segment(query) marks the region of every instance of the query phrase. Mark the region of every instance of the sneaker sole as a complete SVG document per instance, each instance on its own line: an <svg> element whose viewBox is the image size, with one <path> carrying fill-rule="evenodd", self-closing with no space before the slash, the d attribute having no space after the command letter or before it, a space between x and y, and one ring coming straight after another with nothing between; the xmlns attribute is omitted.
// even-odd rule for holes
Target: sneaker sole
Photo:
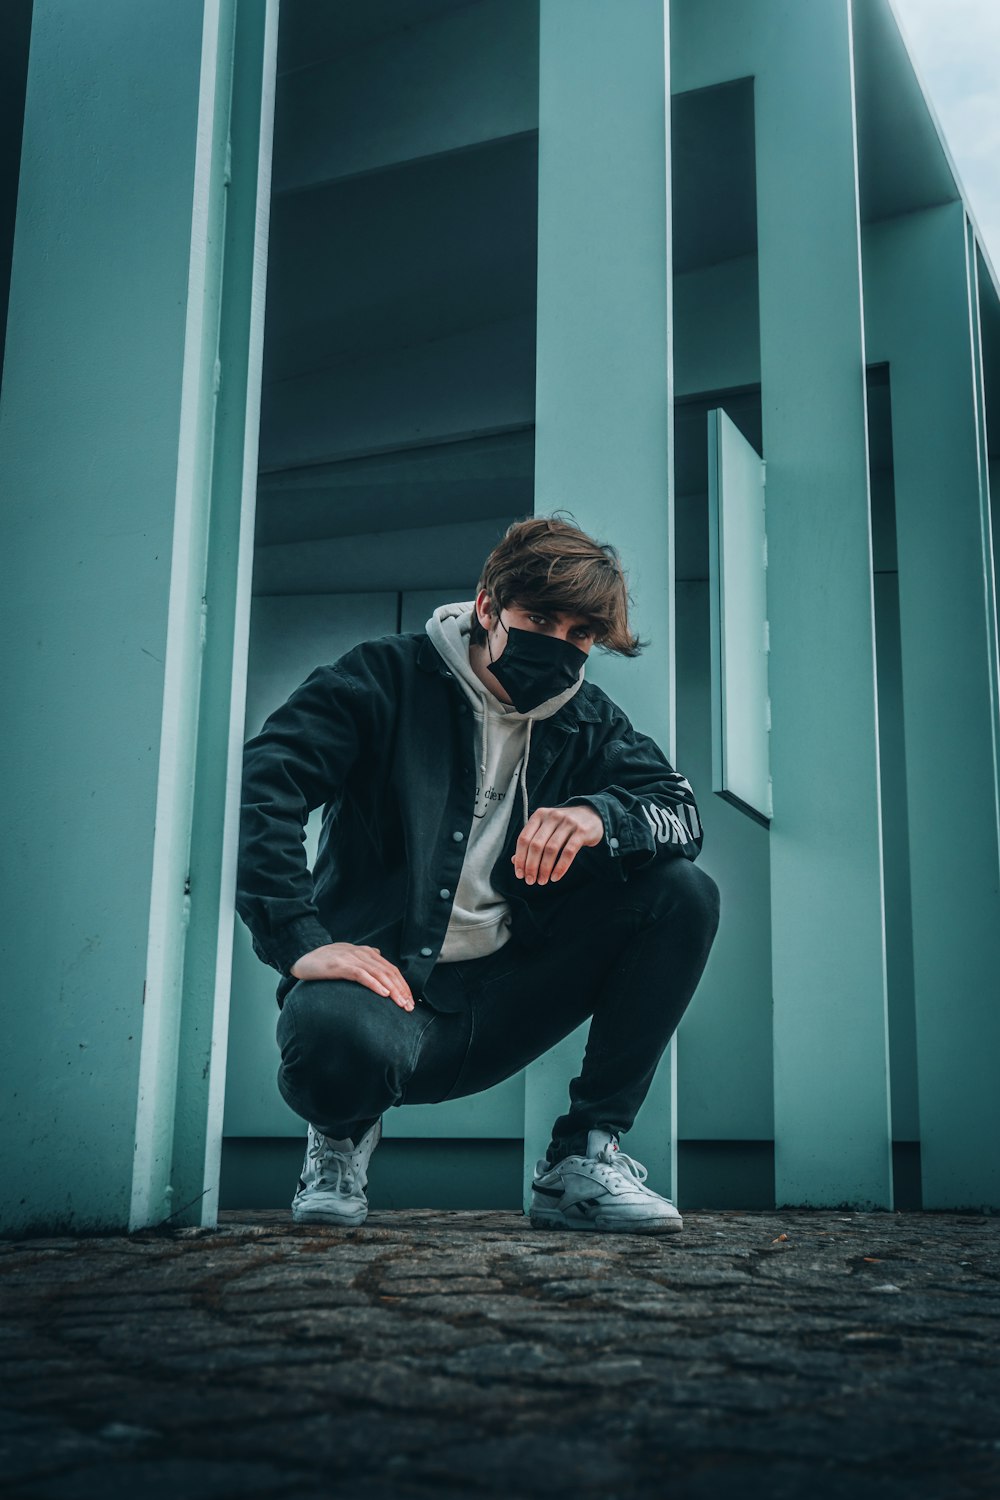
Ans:
<svg viewBox="0 0 1000 1500"><path fill-rule="evenodd" d="M356 1227L364 1223L367 1217L368 1211L367 1207L359 1214L349 1215L317 1207L297 1211L293 1205L292 1212L292 1218L294 1223L310 1224L315 1223L337 1225L348 1227Z"/></svg>
<svg viewBox="0 0 1000 1500"><path fill-rule="evenodd" d="M535 1227L547 1229L612 1233L639 1233L650 1234L678 1232L683 1229L683 1217L635 1219L629 1221L603 1222L596 1220L570 1221L557 1212L531 1210L528 1215L530 1223Z"/></svg>

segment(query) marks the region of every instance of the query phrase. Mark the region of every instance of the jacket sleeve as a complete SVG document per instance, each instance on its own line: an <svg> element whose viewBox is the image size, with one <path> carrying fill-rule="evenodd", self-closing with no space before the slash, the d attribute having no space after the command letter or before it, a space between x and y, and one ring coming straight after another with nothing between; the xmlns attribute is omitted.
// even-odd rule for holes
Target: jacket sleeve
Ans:
<svg viewBox="0 0 1000 1500"><path fill-rule="evenodd" d="M596 874L616 881L627 880L629 874L654 860L682 856L694 861L702 850L703 832L693 791L686 777L674 770L654 740L638 731L623 717L614 738L609 741L586 774L594 789L571 797L559 806L587 804L595 808L603 821L605 837L599 845L581 851Z"/></svg>
<svg viewBox="0 0 1000 1500"><path fill-rule="evenodd" d="M363 752L364 736L359 693L351 678L335 665L318 667L265 722L261 731L245 744L235 909L252 934L255 953L285 975L300 956L333 940L319 920L304 845L306 823L311 810L337 798L352 767Z"/></svg>

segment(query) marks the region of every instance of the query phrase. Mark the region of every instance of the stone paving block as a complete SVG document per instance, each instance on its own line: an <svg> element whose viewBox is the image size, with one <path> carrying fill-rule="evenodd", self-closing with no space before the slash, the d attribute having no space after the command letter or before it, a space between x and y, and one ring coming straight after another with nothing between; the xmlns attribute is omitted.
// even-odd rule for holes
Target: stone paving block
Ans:
<svg viewBox="0 0 1000 1500"><path fill-rule="evenodd" d="M504 1291L505 1282L497 1277L484 1277L475 1278L466 1276L447 1278L435 1276L420 1277L412 1275L392 1281L392 1295L399 1297L425 1298L432 1296L456 1297L465 1294L477 1297L481 1295Z"/></svg>
<svg viewBox="0 0 1000 1500"><path fill-rule="evenodd" d="M722 1497L740 1497L745 1500L818 1500L869 1500L911 1500L917 1493L910 1482L888 1476L845 1475L841 1469L826 1471L811 1462L771 1461L765 1466L751 1461L734 1459L711 1462L702 1472L684 1475L680 1480L669 1481L670 1494L677 1500L718 1500ZM669 1483L665 1477L665 1492Z"/></svg>
<svg viewBox="0 0 1000 1500"><path fill-rule="evenodd" d="M238 1454L241 1461L258 1457L278 1465L308 1457L309 1466L326 1481L347 1475L357 1481L380 1478L385 1472L387 1441L390 1437L394 1473L404 1473L429 1447L426 1418L405 1413L394 1414L389 1433L382 1410L365 1411L345 1408L337 1411L315 1412L302 1418L274 1420L213 1435L205 1434L198 1444L200 1456L218 1460ZM442 1417L434 1424L433 1445L464 1442L477 1435L467 1422Z"/></svg>
<svg viewBox="0 0 1000 1500"><path fill-rule="evenodd" d="M307 1329L315 1316L331 1313L338 1308L368 1308L370 1303L370 1295L357 1287L332 1287L326 1292L316 1292L315 1287L287 1286L280 1296L245 1296L240 1292L232 1292L211 1304L211 1313L226 1320L231 1329L280 1327L284 1324L296 1329Z"/></svg>
<svg viewBox="0 0 1000 1500"><path fill-rule="evenodd" d="M446 1295L438 1294L415 1298L416 1309L424 1314L431 1313L439 1314L450 1320L462 1319L467 1322L473 1322L483 1319L506 1326L519 1317L531 1320L538 1315L538 1307L536 1303L511 1291L507 1290L500 1293L479 1295L465 1294Z"/></svg>
<svg viewBox="0 0 1000 1500"><path fill-rule="evenodd" d="M85 1464L106 1451L105 1444L98 1439L58 1423L44 1422L29 1429L0 1435L0 1473L4 1487L22 1481L54 1468Z"/></svg>
<svg viewBox="0 0 1000 1500"><path fill-rule="evenodd" d="M450 1486L463 1482L481 1491L520 1495L551 1494L554 1478L564 1492L591 1494L596 1490L616 1493L616 1487L629 1479L628 1459L616 1450L616 1445L598 1436L547 1434L517 1434L489 1439L472 1444L447 1445L418 1461L412 1471L415 1475L439 1479Z"/></svg>
<svg viewBox="0 0 1000 1500"><path fill-rule="evenodd" d="M476 1378L522 1378L539 1368L560 1363L557 1353L544 1349L539 1343L519 1343L507 1341L490 1344L476 1343L443 1360L442 1367L449 1374L466 1375Z"/></svg>
<svg viewBox="0 0 1000 1500"><path fill-rule="evenodd" d="M187 1386L165 1385L162 1378L126 1389L121 1387L92 1401L87 1389L72 1406L74 1420L96 1432L110 1421L154 1431L167 1442L187 1448L200 1446L206 1433L224 1432L264 1425L292 1411L299 1420L328 1413L335 1403L321 1384L314 1392L292 1387L282 1372L285 1366L271 1367L271 1378L251 1387L247 1382L195 1383L186 1375Z"/></svg>
<svg viewBox="0 0 1000 1500"><path fill-rule="evenodd" d="M293 1469L256 1462L250 1463L234 1460L182 1459L165 1456L138 1460L124 1459L83 1467L75 1471L35 1481L21 1492L32 1500L94 1500L100 1496L141 1496L143 1500L230 1500L241 1494L291 1493L297 1477ZM308 1470L300 1474L303 1482L308 1482Z"/></svg>

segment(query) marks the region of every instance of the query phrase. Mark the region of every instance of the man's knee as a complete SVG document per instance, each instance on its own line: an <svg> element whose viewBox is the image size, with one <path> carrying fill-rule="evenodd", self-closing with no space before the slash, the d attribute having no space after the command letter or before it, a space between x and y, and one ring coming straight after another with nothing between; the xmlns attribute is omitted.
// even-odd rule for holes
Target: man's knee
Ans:
<svg viewBox="0 0 1000 1500"><path fill-rule="evenodd" d="M687 865L693 877L698 894L698 898L707 918L711 920L713 930L717 929L720 917L721 905L721 894L719 886L712 876L703 868L685 859L683 863Z"/></svg>
<svg viewBox="0 0 1000 1500"><path fill-rule="evenodd" d="M409 1046L403 1035L403 1017L393 1002L356 983L346 980L301 980L287 996L279 1018L277 1034L286 1074L323 1075L364 1070L376 1061L383 1066L401 1061Z"/></svg>
<svg viewBox="0 0 1000 1500"><path fill-rule="evenodd" d="M701 924L714 935L720 920L721 896L718 884L705 869L685 857L675 857L667 859L657 859L633 874L628 884L633 897L641 892L650 903L652 913L657 915L669 911L675 915L682 910L689 920Z"/></svg>

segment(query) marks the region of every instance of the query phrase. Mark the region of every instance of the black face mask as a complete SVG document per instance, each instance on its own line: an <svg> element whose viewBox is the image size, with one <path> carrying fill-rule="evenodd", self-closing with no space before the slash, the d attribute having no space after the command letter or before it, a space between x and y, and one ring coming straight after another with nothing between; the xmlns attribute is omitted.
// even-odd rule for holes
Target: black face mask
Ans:
<svg viewBox="0 0 1000 1500"><path fill-rule="evenodd" d="M500 621L507 634L507 643L501 657L491 663L488 670L495 676L519 712L527 712L575 684L587 659L586 653L569 641L516 627L510 629Z"/></svg>

